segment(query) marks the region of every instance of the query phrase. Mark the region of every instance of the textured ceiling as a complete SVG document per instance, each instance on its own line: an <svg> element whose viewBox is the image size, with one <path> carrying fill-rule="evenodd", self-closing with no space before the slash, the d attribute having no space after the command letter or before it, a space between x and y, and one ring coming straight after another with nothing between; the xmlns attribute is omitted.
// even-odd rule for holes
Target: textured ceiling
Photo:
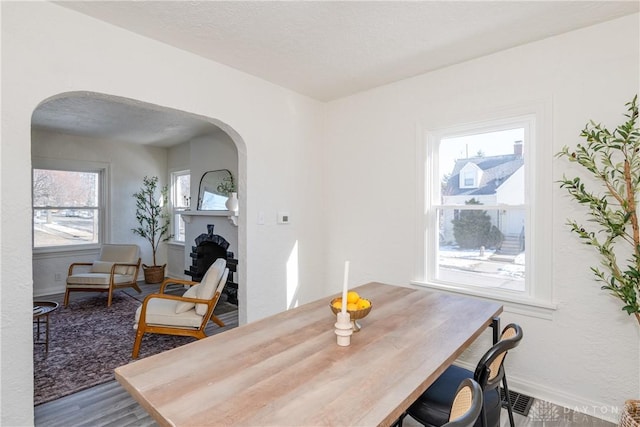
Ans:
<svg viewBox="0 0 640 427"><path fill-rule="evenodd" d="M557 1L211 1L60 1L59 5L229 66L321 101L330 101L381 85L519 45L637 12L640 8L639 1ZM217 130L215 126L196 117L135 102L125 102L89 94L53 99L38 107L33 116L33 127L73 134L162 146L168 146Z"/></svg>
<svg viewBox="0 0 640 427"><path fill-rule="evenodd" d="M639 1L555 1L214 1L64 1L59 4L148 37L230 66L317 99L326 101L519 45L639 11Z"/></svg>
<svg viewBox="0 0 640 427"><path fill-rule="evenodd" d="M93 93L75 93L67 96L55 98L40 105L32 115L32 128L100 139L164 147L169 147L203 135L209 135L221 131L218 127L202 118L186 113L140 102Z"/></svg>

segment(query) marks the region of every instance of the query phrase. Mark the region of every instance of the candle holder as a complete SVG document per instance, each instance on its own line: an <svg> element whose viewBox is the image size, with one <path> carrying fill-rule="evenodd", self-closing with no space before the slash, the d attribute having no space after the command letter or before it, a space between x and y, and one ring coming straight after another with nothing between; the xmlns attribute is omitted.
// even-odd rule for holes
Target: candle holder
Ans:
<svg viewBox="0 0 640 427"><path fill-rule="evenodd" d="M354 332L360 332L361 327L357 320L361 319L367 316L371 310L372 306L369 300L367 300L370 304L368 308L352 311L347 310L347 312L350 316L351 326ZM330 303L330 307L334 314L337 314L341 312L341 310L333 306L334 302L342 299L339 298L334 298Z"/></svg>
<svg viewBox="0 0 640 427"><path fill-rule="evenodd" d="M353 334L352 325L350 321L350 316L348 312L343 313L339 311L336 316L337 316L337 320L335 324L335 333L337 336L337 344L340 346L350 346L350 341L351 335Z"/></svg>

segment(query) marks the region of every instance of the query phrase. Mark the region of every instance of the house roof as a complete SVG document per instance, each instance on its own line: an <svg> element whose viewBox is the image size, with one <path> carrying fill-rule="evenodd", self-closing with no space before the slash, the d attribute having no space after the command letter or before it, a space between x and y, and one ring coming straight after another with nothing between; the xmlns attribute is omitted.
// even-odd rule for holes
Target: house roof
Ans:
<svg viewBox="0 0 640 427"><path fill-rule="evenodd" d="M447 196L460 195L488 195L495 194L498 187L521 167L525 164L522 155L512 154L504 155L481 157L466 158L456 160L453 170L443 190L443 195ZM470 162L478 166L483 172L478 188L460 188L459 183L460 181L459 177L461 169Z"/></svg>

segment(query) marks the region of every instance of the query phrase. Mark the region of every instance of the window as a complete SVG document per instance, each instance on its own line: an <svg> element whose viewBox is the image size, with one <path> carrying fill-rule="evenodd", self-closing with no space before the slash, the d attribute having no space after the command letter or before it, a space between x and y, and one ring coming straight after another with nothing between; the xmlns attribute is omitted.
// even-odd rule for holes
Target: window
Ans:
<svg viewBox="0 0 640 427"><path fill-rule="evenodd" d="M171 173L171 200L173 212L173 227L174 241L179 242L185 242L185 225L184 220L182 217L182 212L190 208L190 173L189 169L184 171L179 171Z"/></svg>
<svg viewBox="0 0 640 427"><path fill-rule="evenodd" d="M472 176L472 172L468 172L465 174L464 183L465 187L474 187L475 185L475 178L473 174Z"/></svg>
<svg viewBox="0 0 640 427"><path fill-rule="evenodd" d="M102 242L102 228L104 207L102 202L104 189L104 170L75 170L41 169L33 168L33 248L42 248L63 247L95 245Z"/></svg>
<svg viewBox="0 0 640 427"><path fill-rule="evenodd" d="M513 128L481 133L472 132L461 135L444 136L435 141L437 153L435 168L439 174L436 189L441 188L440 192L434 192L430 207L434 212L435 222L431 228L439 232L435 249L432 280L464 285L525 291L525 234L526 230L525 179L526 167L522 148L527 128L519 126ZM466 154L470 150L483 153L470 157ZM460 186L460 175L465 176ZM479 175L483 178L476 182Z"/></svg>
<svg viewBox="0 0 640 427"><path fill-rule="evenodd" d="M460 184L459 183L460 188L477 188L478 186L477 182L479 182L482 171L474 162L467 162L458 173ZM461 162L464 160L460 160Z"/></svg>
<svg viewBox="0 0 640 427"><path fill-rule="evenodd" d="M422 141L424 186L420 205L424 206L420 235L424 237L419 251L421 258L417 263L417 279L412 283L551 309L550 251L544 249L550 231L550 171L545 171L549 140L544 144L536 138L549 133L543 125L544 112L542 108L539 114L514 115L510 118L492 120L425 132L426 140Z"/></svg>

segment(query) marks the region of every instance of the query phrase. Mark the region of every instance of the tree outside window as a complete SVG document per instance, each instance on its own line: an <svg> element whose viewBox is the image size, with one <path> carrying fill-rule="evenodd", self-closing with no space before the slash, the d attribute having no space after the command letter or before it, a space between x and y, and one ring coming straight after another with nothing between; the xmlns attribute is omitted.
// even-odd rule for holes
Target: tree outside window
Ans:
<svg viewBox="0 0 640 427"><path fill-rule="evenodd" d="M33 241L34 248L96 244L101 241L100 230L101 171L75 171L67 170L33 169Z"/></svg>
<svg viewBox="0 0 640 427"><path fill-rule="evenodd" d="M460 135L446 135L434 141L432 158L438 159L433 171L438 170L431 193L433 202L426 209L434 213L429 216L434 222L427 230L438 230L438 237L429 237L428 242L438 242L427 249L428 262L433 268L427 268L431 281L474 287L507 289L519 292L525 292L526 257L523 243L526 228L525 179L525 128L512 125L491 131L469 130Z"/></svg>

